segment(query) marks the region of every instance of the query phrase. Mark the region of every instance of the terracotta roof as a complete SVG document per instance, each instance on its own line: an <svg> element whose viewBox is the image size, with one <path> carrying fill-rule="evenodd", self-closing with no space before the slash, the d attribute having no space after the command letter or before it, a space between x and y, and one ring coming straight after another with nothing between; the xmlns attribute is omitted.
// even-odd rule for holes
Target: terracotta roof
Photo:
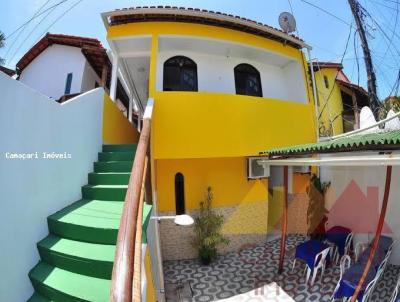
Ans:
<svg viewBox="0 0 400 302"><path fill-rule="evenodd" d="M245 32L281 42L292 46L296 48L310 47L301 39L294 35L288 34L281 30L259 22L229 14L196 8L190 8L171 6L146 6L142 7L135 7L119 9L102 14L107 27L110 26L128 23L141 22L161 21L195 23L223 27Z"/></svg>
<svg viewBox="0 0 400 302"><path fill-rule="evenodd" d="M317 71L324 68L329 68L341 70L343 69L343 65L341 63L329 62L313 62L313 67L314 71ZM310 62L309 65L310 67Z"/></svg>
<svg viewBox="0 0 400 302"><path fill-rule="evenodd" d="M11 77L17 73L14 70L7 68L3 66L0 66L0 71L6 74Z"/></svg>
<svg viewBox="0 0 400 302"><path fill-rule="evenodd" d="M44 37L31 48L19 61L16 65L17 69L19 73L24 69L40 54L48 47L54 44L63 45L81 48L83 54L96 72L100 78L101 76L102 68L105 62L110 65L106 50L102 45L99 40L92 38L83 37L59 34L53 34L47 33Z"/></svg>

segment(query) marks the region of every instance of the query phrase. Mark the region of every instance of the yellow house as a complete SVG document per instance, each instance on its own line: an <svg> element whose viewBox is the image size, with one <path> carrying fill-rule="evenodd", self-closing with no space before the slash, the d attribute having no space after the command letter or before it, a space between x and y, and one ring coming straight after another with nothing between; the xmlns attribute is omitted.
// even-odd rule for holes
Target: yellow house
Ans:
<svg viewBox="0 0 400 302"><path fill-rule="evenodd" d="M201 10L153 7L125 9L104 13L103 18L107 31L107 38L113 53L113 74L122 74L130 88L134 91L136 108L144 108L149 98L154 99L151 139L151 156L153 197L157 215L195 214L208 186L212 188L214 194L213 207L225 217L224 233L231 239L230 245L222 251L237 250L245 244L265 243L268 223L268 178L250 179L248 173L247 159L258 155L259 150L265 150L270 148L316 141L315 109L308 72L303 50L309 47L300 39L268 26L234 16ZM160 225L163 260L194 258L198 255L191 245L192 229L176 227L172 222L163 221ZM114 91L112 82L110 92L112 99Z"/></svg>
<svg viewBox="0 0 400 302"><path fill-rule="evenodd" d="M359 112L363 106L368 106L368 94L362 87L352 84L343 71L343 67L341 63L323 62L314 63L313 67L315 74L315 79L318 97L317 101L318 107L319 135L323 137L336 135L354 130L359 128Z"/></svg>

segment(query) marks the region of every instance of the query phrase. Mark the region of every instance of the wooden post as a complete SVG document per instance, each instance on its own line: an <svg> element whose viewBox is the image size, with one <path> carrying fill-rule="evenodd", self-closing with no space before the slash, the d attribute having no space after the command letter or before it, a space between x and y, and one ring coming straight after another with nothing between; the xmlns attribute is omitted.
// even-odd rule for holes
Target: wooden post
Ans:
<svg viewBox="0 0 400 302"><path fill-rule="evenodd" d="M378 224L375 236L369 256L368 260L365 267L362 275L353 295L350 302L356 302L358 296L364 284L369 271L377 249L380 237L384 224L387 207L390 189L392 169L392 166L387 166L386 177L385 188L383 200L380 215Z"/></svg>
<svg viewBox="0 0 400 302"><path fill-rule="evenodd" d="M354 130L356 130L360 128L360 119L359 115L357 102L356 95L354 91L352 91L352 100L354 115L354 119L355 121L354 126Z"/></svg>
<svg viewBox="0 0 400 302"><path fill-rule="evenodd" d="M284 197L283 204L282 231L280 247L280 256L278 273L281 274L283 270L283 266L285 255L286 240L287 232L288 204L288 166L284 166L284 194L283 199Z"/></svg>
<svg viewBox="0 0 400 302"><path fill-rule="evenodd" d="M376 119L379 117L379 106L380 108L377 92L376 77L373 66L370 51L363 21L361 16L362 12L360 8L360 5L357 0L348 0L350 7L356 23L357 29L358 34L359 34L364 55L364 60L366 68L368 81L367 80L369 99L369 104L372 111Z"/></svg>
<svg viewBox="0 0 400 302"><path fill-rule="evenodd" d="M107 89L107 83L108 67L106 61L105 62L102 69L101 80L100 86L105 90Z"/></svg>

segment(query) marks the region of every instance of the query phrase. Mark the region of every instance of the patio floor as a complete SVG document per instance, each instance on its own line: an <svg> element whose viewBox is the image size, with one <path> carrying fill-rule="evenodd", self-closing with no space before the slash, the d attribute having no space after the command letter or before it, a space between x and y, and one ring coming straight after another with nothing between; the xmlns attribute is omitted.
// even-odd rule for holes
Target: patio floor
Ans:
<svg viewBox="0 0 400 302"><path fill-rule="evenodd" d="M322 281L317 277L314 286L305 286L304 264L297 264L295 270L291 273L291 265L296 245L304 241L306 237L300 236L289 236L287 240L287 250L283 273L278 276L277 271L279 256L279 239L272 240L261 246L250 246L245 248L240 252L227 254L219 257L215 262L208 266L203 266L196 260L164 261L165 283L189 283L193 293L193 301L217 301L229 298L230 301L329 301L339 277L339 266L327 267ZM388 265L383 277L379 282L370 300L374 302L383 302L388 301L396 283L400 270L398 266ZM169 299L167 294L167 301L172 301L177 299Z"/></svg>

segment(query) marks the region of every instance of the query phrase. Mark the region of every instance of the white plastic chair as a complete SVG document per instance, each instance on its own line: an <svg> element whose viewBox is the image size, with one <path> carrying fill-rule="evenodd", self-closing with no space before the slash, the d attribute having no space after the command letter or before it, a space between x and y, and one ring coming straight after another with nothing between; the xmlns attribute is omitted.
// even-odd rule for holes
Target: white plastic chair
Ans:
<svg viewBox="0 0 400 302"><path fill-rule="evenodd" d="M347 237L345 242L344 255L349 255L349 251L350 252L353 240L354 234L352 231L351 233L349 233Z"/></svg>
<svg viewBox="0 0 400 302"><path fill-rule="evenodd" d="M355 251L355 260L356 262L360 259L359 258L364 251L365 251L368 246L368 243L362 242L358 242L355 246L354 253Z"/></svg>
<svg viewBox="0 0 400 302"><path fill-rule="evenodd" d="M307 265L307 271L306 284L308 284L309 276L310 278L311 272L313 273L313 275L311 281L311 285L314 285L315 279L319 269L321 269L321 280L323 276L325 271L326 263L326 258L329 253L331 249L330 246L322 251L317 254L314 260L314 267L312 271L311 271L310 267Z"/></svg>
<svg viewBox="0 0 400 302"><path fill-rule="evenodd" d="M337 291L339 289L340 283L345 272L351 265L351 259L349 255L344 255L341 257L340 264L340 276L336 286L333 292L333 294L331 300L332 301L336 300L334 298Z"/></svg>

